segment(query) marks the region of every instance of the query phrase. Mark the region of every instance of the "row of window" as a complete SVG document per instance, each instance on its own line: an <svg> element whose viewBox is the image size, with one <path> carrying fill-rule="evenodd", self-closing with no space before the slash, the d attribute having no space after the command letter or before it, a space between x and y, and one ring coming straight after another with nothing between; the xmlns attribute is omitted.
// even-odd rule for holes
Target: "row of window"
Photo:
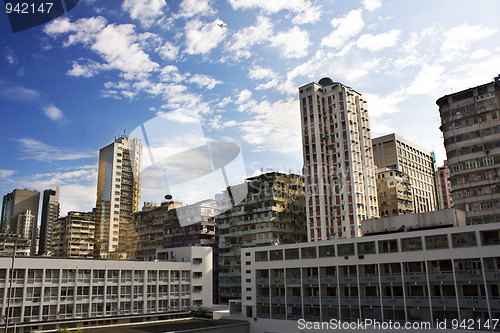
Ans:
<svg viewBox="0 0 500 333"><path fill-rule="evenodd" d="M274 261L319 258L334 257L336 249L338 257L344 256L373 254L377 253L376 245L378 245L378 253L422 251L424 243L427 250L450 248L448 234L442 234L440 235L434 235L424 236L424 242L420 236L407 238L387 240L360 242L354 243L308 247L285 249L283 255L283 250L255 251L255 261L259 262L266 261ZM468 247L474 247L478 245L475 232L464 232L451 234L451 244L452 248ZM500 244L500 230L494 230L492 231L481 231L481 242L483 246L496 244Z"/></svg>

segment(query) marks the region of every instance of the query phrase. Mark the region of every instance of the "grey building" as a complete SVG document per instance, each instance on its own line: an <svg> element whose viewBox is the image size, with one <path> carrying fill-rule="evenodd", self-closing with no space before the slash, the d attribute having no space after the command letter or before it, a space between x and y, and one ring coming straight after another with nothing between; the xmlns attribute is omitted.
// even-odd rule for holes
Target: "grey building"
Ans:
<svg viewBox="0 0 500 333"><path fill-rule="evenodd" d="M43 195L42 204L41 222L40 229L40 236L38 254L41 255L50 254L52 241L51 240L51 236L53 227L53 223L59 218L60 211L59 196L59 187L57 187L56 190L49 189L44 191Z"/></svg>

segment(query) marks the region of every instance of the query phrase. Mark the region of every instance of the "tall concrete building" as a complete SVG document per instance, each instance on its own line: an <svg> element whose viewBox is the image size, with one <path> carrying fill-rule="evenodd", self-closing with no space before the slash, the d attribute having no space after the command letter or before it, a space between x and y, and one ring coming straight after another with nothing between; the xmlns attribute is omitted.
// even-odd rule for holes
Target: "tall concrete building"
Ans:
<svg viewBox="0 0 500 333"><path fill-rule="evenodd" d="M437 100L441 119L441 129L447 154L447 163L450 170L450 179L454 208L466 211L468 224L500 222L500 180L499 176L500 168L500 75L491 82L442 97Z"/></svg>
<svg viewBox="0 0 500 333"><path fill-rule="evenodd" d="M58 257L69 257L92 258L94 253L95 218L94 212L78 212L72 211L65 217L60 218L53 222L53 225L51 229L51 256Z"/></svg>
<svg viewBox="0 0 500 333"><path fill-rule="evenodd" d="M414 212L413 205L413 200L410 181L408 176L402 172L387 168L377 168L376 172L377 178L377 192L380 217L395 216L412 213Z"/></svg>
<svg viewBox="0 0 500 333"><path fill-rule="evenodd" d="M28 210L30 210L35 219L34 224L37 225L38 212L40 195L39 191L35 191L24 189L16 189L12 192L3 196L1 223L1 228L3 233L17 233L17 225L19 214L24 213Z"/></svg>
<svg viewBox="0 0 500 333"><path fill-rule="evenodd" d="M129 238L131 237L130 228L131 214L140 209L141 187L142 146L140 140L121 136L111 144L101 149L99 156L96 213L95 249L97 257L108 258L127 258Z"/></svg>
<svg viewBox="0 0 500 333"><path fill-rule="evenodd" d="M217 217L217 222L219 234L219 275L220 303L227 303L230 299L241 298L241 281L246 277L245 272L248 268L245 262L240 262L240 248L280 244L298 243L306 241L305 198L303 188L303 179L300 175L271 172L248 178L246 183L231 187L232 192L238 191L238 187L248 189L248 193L245 199Z"/></svg>
<svg viewBox="0 0 500 333"><path fill-rule="evenodd" d="M43 255L50 254L51 250L51 236L52 232L53 224L59 217L60 212L59 197L59 187L57 187L56 190L49 189L44 191L43 195L42 204L41 222L40 229L40 237L38 253L39 255Z"/></svg>
<svg viewBox="0 0 500 333"><path fill-rule="evenodd" d="M301 113L304 171L307 203L308 241L326 240L334 237L345 238L361 236L360 224L362 220L379 216L378 210L372 144L369 127L367 105L358 92L351 88L327 78L323 78L317 83L313 82L299 88Z"/></svg>
<svg viewBox="0 0 500 333"><path fill-rule="evenodd" d="M438 205L436 183L436 170L434 154L410 141L394 133L373 139L373 149L376 167L385 167L405 173L409 177L412 190L414 213L420 213L438 210Z"/></svg>
<svg viewBox="0 0 500 333"><path fill-rule="evenodd" d="M438 191L440 198L441 209L447 209L453 207L453 201L451 195L451 184L449 180L450 173L446 164L438 168L438 175L439 189Z"/></svg>

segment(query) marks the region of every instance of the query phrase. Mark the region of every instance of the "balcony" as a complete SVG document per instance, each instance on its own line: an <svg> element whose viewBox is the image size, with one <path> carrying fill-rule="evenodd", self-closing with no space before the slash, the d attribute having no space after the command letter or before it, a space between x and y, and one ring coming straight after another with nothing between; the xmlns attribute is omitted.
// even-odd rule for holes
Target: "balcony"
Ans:
<svg viewBox="0 0 500 333"><path fill-rule="evenodd" d="M407 306L422 307L428 307L429 305L429 301L428 297L424 296L409 296L411 297L406 297L406 304Z"/></svg>
<svg viewBox="0 0 500 333"><path fill-rule="evenodd" d="M470 281L484 282L483 281L483 275L481 270L475 270L471 271L460 271L456 272L455 277L457 282Z"/></svg>
<svg viewBox="0 0 500 333"><path fill-rule="evenodd" d="M284 304L285 302L285 297L283 296L271 296L271 303L276 304Z"/></svg>
<svg viewBox="0 0 500 333"><path fill-rule="evenodd" d="M335 296L326 296L321 298L322 305L338 305L338 298Z"/></svg>
<svg viewBox="0 0 500 333"><path fill-rule="evenodd" d="M256 280L256 284L259 285L264 286L268 286L269 284L269 278L265 278L266 277L262 278L257 278Z"/></svg>
<svg viewBox="0 0 500 333"><path fill-rule="evenodd" d="M304 295L303 300L304 305L319 305L320 303L320 297L318 296L305 296Z"/></svg>
<svg viewBox="0 0 500 333"><path fill-rule="evenodd" d="M431 297L431 303L433 308L444 308L442 307L451 308L456 308L457 306L457 301L455 296L434 296L436 297Z"/></svg>
<svg viewBox="0 0 500 333"><path fill-rule="evenodd" d="M486 270L485 273L485 275L487 282L492 281L500 281L500 271L496 270Z"/></svg>
<svg viewBox="0 0 500 333"><path fill-rule="evenodd" d="M414 272L410 273L404 273L404 278L405 282L425 282L427 281L426 274L425 272Z"/></svg>
<svg viewBox="0 0 500 333"><path fill-rule="evenodd" d="M321 276L320 281L321 279L321 284L337 284L337 280L336 276L328 275L330 276Z"/></svg>
<svg viewBox="0 0 500 333"><path fill-rule="evenodd" d="M257 303L269 303L269 295L257 295L256 298Z"/></svg>
<svg viewBox="0 0 500 333"><path fill-rule="evenodd" d="M391 274L385 274L381 275L381 282L384 283L398 283L402 282L402 277L401 273L393 273Z"/></svg>
<svg viewBox="0 0 500 333"><path fill-rule="evenodd" d="M360 275L359 278L359 282L362 283L377 283L379 282L378 275L371 275L367 274L365 275Z"/></svg>
<svg viewBox="0 0 500 333"><path fill-rule="evenodd" d="M384 307L389 306L394 306L403 307L404 305L404 298L400 296L393 297L387 296L383 296L382 298L382 302Z"/></svg>
<svg viewBox="0 0 500 333"><path fill-rule="evenodd" d="M302 297L300 296L288 296L287 299L287 304L296 304L301 305L302 303Z"/></svg>
<svg viewBox="0 0 500 333"><path fill-rule="evenodd" d="M299 276L299 278L293 277L287 277L286 282L287 282L287 286L300 286L301 284L301 280Z"/></svg>
<svg viewBox="0 0 500 333"><path fill-rule="evenodd" d="M486 297L474 296L472 297L459 297L459 304L461 308L487 308L487 306Z"/></svg>
<svg viewBox="0 0 500 333"><path fill-rule="evenodd" d="M358 296L350 296L346 297L340 297L340 304L343 305L358 306L359 304L358 300Z"/></svg>
<svg viewBox="0 0 500 333"><path fill-rule="evenodd" d="M357 282L357 276L355 275L349 276L345 275L341 275L339 278L339 283L342 284L356 284Z"/></svg>
<svg viewBox="0 0 500 333"><path fill-rule="evenodd" d="M317 285L319 283L318 278L317 276L307 276L303 278L303 284L306 285Z"/></svg>
<svg viewBox="0 0 500 333"><path fill-rule="evenodd" d="M273 277L275 278L271 278L270 283L271 281L271 285L284 285L284 278L282 277Z"/></svg>
<svg viewBox="0 0 500 333"><path fill-rule="evenodd" d="M430 282L434 282L447 281L452 282L454 281L452 272L430 272L429 275L429 280Z"/></svg>

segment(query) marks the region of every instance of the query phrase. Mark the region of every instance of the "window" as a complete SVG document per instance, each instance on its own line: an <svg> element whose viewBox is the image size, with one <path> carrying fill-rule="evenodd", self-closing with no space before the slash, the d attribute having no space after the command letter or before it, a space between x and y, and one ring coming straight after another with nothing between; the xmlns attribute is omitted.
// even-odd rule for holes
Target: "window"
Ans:
<svg viewBox="0 0 500 333"><path fill-rule="evenodd" d="M299 249L297 248L292 248L290 249L285 249L285 260L292 260L299 259Z"/></svg>
<svg viewBox="0 0 500 333"><path fill-rule="evenodd" d="M447 235L446 234L444 235L439 235L425 236L426 250L435 249L449 248Z"/></svg>
<svg viewBox="0 0 500 333"><path fill-rule="evenodd" d="M486 245L493 245L500 244L500 230L493 230L491 231L482 231L481 234L481 242L483 246Z"/></svg>
<svg viewBox="0 0 500 333"><path fill-rule="evenodd" d="M394 240L387 240L379 241L378 243L379 249L379 253L387 253L398 252L397 240L393 239Z"/></svg>
<svg viewBox="0 0 500 333"><path fill-rule="evenodd" d="M363 242L357 244L358 255L371 254L375 254L376 252L375 246L375 242Z"/></svg>
<svg viewBox="0 0 500 333"><path fill-rule="evenodd" d="M283 251L281 250L271 250L270 253L270 260L273 261L283 260Z"/></svg>
<svg viewBox="0 0 500 333"><path fill-rule="evenodd" d="M268 252L266 251L256 251L255 254L255 261L258 262L264 261L268 261Z"/></svg>
<svg viewBox="0 0 500 333"><path fill-rule="evenodd" d="M402 251L405 252L414 251L418 251L422 250L422 242L421 237L413 237L411 238L407 238L401 239L401 243Z"/></svg>
<svg viewBox="0 0 500 333"><path fill-rule="evenodd" d="M341 244L337 245L337 248L338 256L345 256L354 255L355 253L354 244L350 243L352 244Z"/></svg>
<svg viewBox="0 0 500 333"><path fill-rule="evenodd" d="M311 258L317 258L316 247L304 247L306 248L301 248L301 253L302 259Z"/></svg>
<svg viewBox="0 0 500 333"><path fill-rule="evenodd" d="M477 246L477 242L476 237L474 232L466 232L462 233L452 234L452 244L453 248L460 247L468 247Z"/></svg>
<svg viewBox="0 0 500 333"><path fill-rule="evenodd" d="M335 246L333 245L328 245L326 246L319 246L319 256L320 258L329 257L334 257L335 255Z"/></svg>

